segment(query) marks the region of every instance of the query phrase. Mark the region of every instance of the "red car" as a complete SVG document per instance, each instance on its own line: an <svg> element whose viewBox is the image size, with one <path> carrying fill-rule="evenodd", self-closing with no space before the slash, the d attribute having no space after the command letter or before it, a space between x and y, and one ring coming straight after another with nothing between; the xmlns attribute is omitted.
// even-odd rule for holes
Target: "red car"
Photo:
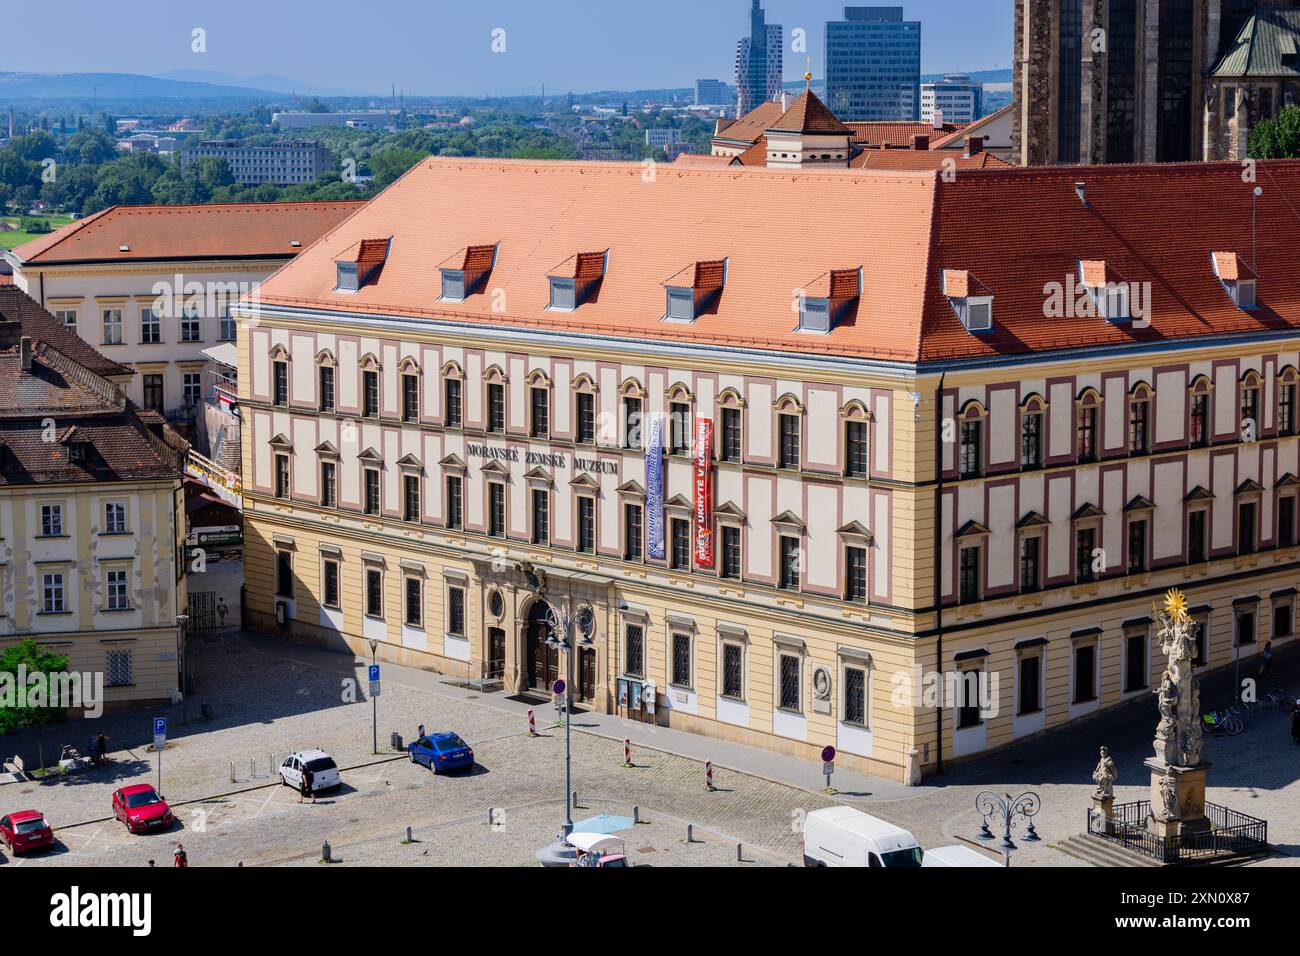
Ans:
<svg viewBox="0 0 1300 956"><path fill-rule="evenodd" d="M16 855L32 850L45 848L53 845L54 839L53 832L40 812L33 810L22 810L0 817L0 836L10 851Z"/></svg>
<svg viewBox="0 0 1300 956"><path fill-rule="evenodd" d="M126 825L131 833L140 833L161 830L170 827L175 820L168 805L152 786L145 784L140 784L122 788L114 793L112 799L114 816Z"/></svg>

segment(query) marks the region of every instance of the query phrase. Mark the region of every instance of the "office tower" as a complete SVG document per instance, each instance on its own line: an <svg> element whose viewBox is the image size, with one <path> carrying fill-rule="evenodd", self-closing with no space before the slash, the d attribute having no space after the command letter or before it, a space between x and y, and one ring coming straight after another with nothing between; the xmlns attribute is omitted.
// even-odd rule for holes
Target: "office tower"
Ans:
<svg viewBox="0 0 1300 956"><path fill-rule="evenodd" d="M891 121L920 119L920 57L921 25L919 21L904 21L902 7L845 7L843 20L826 22L825 30L827 105L844 121Z"/></svg>
<svg viewBox="0 0 1300 956"><path fill-rule="evenodd" d="M736 60L736 82L738 93L738 115L743 115L765 101L779 97L781 91L783 31L781 25L767 24L760 0L752 0L750 37L739 39Z"/></svg>
<svg viewBox="0 0 1300 956"><path fill-rule="evenodd" d="M981 84L974 83L967 74L947 74L942 81L929 82L921 84L921 121L933 122L937 110L944 122L963 124L971 123L983 116L982 105L983 88Z"/></svg>

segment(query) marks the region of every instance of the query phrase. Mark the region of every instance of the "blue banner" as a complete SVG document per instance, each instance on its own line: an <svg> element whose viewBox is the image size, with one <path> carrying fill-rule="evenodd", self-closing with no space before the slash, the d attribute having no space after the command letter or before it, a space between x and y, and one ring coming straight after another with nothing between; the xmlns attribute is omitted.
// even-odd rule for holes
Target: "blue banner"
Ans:
<svg viewBox="0 0 1300 956"><path fill-rule="evenodd" d="M665 559L664 514L664 492L662 446L662 415L656 414L651 417L649 436L646 449L646 519L647 553L650 558Z"/></svg>

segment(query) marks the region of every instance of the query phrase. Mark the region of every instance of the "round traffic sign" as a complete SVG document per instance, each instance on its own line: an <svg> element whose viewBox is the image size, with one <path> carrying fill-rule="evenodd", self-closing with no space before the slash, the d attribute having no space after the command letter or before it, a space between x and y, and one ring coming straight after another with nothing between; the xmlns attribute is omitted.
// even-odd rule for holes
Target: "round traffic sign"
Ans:
<svg viewBox="0 0 1300 956"><path fill-rule="evenodd" d="M820 754L824 763L828 763L833 762L836 754L836 750L833 746L827 745Z"/></svg>
<svg viewBox="0 0 1300 956"><path fill-rule="evenodd" d="M566 685L563 679L557 679L553 685L553 690L556 695L564 693Z"/></svg>

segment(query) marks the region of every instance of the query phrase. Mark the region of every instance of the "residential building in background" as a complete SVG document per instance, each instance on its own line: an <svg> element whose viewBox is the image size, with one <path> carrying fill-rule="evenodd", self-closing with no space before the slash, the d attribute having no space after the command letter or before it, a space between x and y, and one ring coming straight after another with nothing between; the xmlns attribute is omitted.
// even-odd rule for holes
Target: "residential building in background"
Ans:
<svg viewBox="0 0 1300 956"><path fill-rule="evenodd" d="M920 119L925 122L933 122L937 114L943 121L969 125L983 116L983 89L980 84L972 82L967 74L947 74L943 80L922 83L920 87L921 95Z"/></svg>
<svg viewBox="0 0 1300 956"><path fill-rule="evenodd" d="M1296 53L1300 48L1300 7L1262 7L1244 22L1205 81L1205 100L1204 157L1215 159L1243 159L1247 157L1250 134L1260 121L1275 118L1282 109L1300 105L1300 65Z"/></svg>
<svg viewBox="0 0 1300 956"><path fill-rule="evenodd" d="M221 457L223 435L209 432L205 406L215 401L212 359L204 350L219 343L234 343L236 336L230 305L362 206L361 202L113 206L5 252L16 285L93 347L132 373L121 385L137 406L163 415L206 456Z"/></svg>
<svg viewBox="0 0 1300 956"><path fill-rule="evenodd" d="M333 112L281 111L272 113L272 124L285 132L295 132L322 126L335 127L348 127L362 129L394 129L401 111L393 109L341 111Z"/></svg>
<svg viewBox="0 0 1300 956"><path fill-rule="evenodd" d="M0 651L31 637L51 652L67 656L69 672L103 674L106 711L170 702L180 686L185 644L179 617L187 612L187 589L182 567L184 512L181 487L187 445L162 419L127 400L117 384L131 372L96 352L17 287L0 286L0 534L6 541L0 568Z"/></svg>
<svg viewBox="0 0 1300 956"><path fill-rule="evenodd" d="M698 106L717 106L726 105L730 99L727 85L718 79L700 79L695 82L694 104Z"/></svg>
<svg viewBox="0 0 1300 956"><path fill-rule="evenodd" d="M738 100L738 116L748 113L764 102L776 99L781 95L783 72L783 30L780 24L767 24L761 0L752 0L750 36L738 40L735 71Z"/></svg>
<svg viewBox="0 0 1300 956"><path fill-rule="evenodd" d="M920 119L920 68L921 22L904 20L903 7L852 7L844 7L844 20L826 22L825 29L827 104L843 121L900 121Z"/></svg>
<svg viewBox="0 0 1300 956"><path fill-rule="evenodd" d="M650 128L645 130L645 141L647 146L663 149L679 144L681 140L681 130L673 128Z"/></svg>
<svg viewBox="0 0 1300 956"><path fill-rule="evenodd" d="M333 167L332 154L324 147L311 141L286 141L264 146L252 146L238 140L211 140L184 147L181 153L182 167L203 158L212 158L225 160L236 182L242 185L259 185L264 183L282 186L314 182L320 175Z"/></svg>

